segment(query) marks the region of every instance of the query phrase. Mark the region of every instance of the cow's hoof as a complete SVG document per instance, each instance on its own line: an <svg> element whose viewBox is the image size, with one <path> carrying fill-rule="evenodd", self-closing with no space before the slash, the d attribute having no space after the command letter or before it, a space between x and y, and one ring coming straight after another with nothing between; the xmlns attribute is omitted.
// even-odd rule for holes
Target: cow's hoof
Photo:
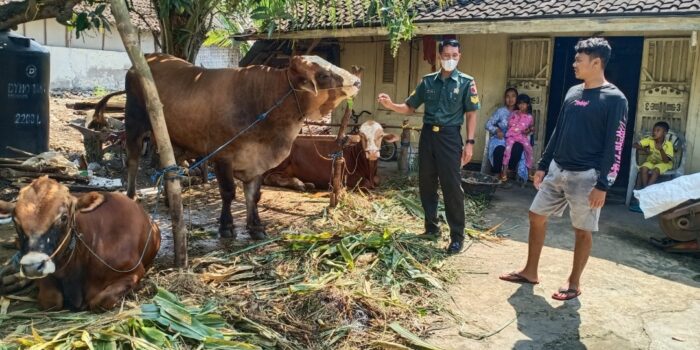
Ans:
<svg viewBox="0 0 700 350"><path fill-rule="evenodd" d="M304 190L308 192L313 191L316 189L314 184L312 183L304 183Z"/></svg>
<svg viewBox="0 0 700 350"><path fill-rule="evenodd" d="M248 229L251 239L256 240L260 240L267 239L268 237L264 229L264 226L260 225L261 226L250 227L249 225Z"/></svg>
<svg viewBox="0 0 700 350"><path fill-rule="evenodd" d="M221 238L231 238L235 239L236 238L236 234L233 227L230 227L226 228L220 228L219 230L219 234Z"/></svg>

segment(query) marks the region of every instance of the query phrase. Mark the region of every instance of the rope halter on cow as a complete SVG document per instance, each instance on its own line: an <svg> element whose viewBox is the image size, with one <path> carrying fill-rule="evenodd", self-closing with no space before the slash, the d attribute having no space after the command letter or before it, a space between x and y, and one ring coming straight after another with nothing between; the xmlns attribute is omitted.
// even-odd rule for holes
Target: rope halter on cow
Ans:
<svg viewBox="0 0 700 350"><path fill-rule="evenodd" d="M66 231L63 236L64 236L60 244L54 251L46 260L47 261L53 260L62 250L65 244L70 241L68 248L70 250L70 254L68 258L65 262L62 267L55 269L57 270L53 273L61 271L68 265L72 258L74 254L75 250L75 237L73 233L75 232L75 204L72 204L69 210L70 219L66 227Z"/></svg>
<svg viewBox="0 0 700 350"><path fill-rule="evenodd" d="M110 270L119 273L128 273L137 269L141 264L145 256L145 254L150 243L153 231L153 223L149 221L151 225L146 241L146 242L138 260L134 266L125 270L117 269L107 262L97 254L83 238L83 234L79 233L76 224L76 217L75 204L72 204L70 211L70 220L63 238L60 244L46 260L47 261L51 260L61 252L66 243L70 241L67 249L71 250L68 258L62 266L53 273L61 271L68 266L76 250L76 239L85 247L88 252Z"/></svg>

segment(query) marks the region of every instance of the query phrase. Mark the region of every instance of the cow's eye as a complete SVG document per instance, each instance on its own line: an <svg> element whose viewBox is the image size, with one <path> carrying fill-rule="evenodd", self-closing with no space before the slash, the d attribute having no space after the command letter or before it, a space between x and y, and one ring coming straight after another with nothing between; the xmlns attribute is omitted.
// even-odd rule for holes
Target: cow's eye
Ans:
<svg viewBox="0 0 700 350"><path fill-rule="evenodd" d="M62 214L61 217L61 222L63 223L67 222L68 216L67 214Z"/></svg>

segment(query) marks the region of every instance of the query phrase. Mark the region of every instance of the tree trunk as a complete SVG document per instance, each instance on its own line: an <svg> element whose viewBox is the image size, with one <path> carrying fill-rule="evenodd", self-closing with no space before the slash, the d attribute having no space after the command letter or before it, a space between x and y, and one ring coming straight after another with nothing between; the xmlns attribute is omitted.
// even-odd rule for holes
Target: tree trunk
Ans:
<svg viewBox="0 0 700 350"><path fill-rule="evenodd" d="M153 0L154 6L158 14L161 30L160 38L163 52L194 63L201 47L207 36L212 24L213 15L217 1L209 0L199 0L188 4L184 11L179 11L180 9L166 7L170 4L161 0Z"/></svg>
<svg viewBox="0 0 700 350"><path fill-rule="evenodd" d="M146 96L145 100L154 136L158 140L157 145L160 158L160 164L162 168L177 164L165 122L163 110L151 71L140 49L136 30L129 20L129 15L125 0L110 0L112 11L116 21L118 30L142 86ZM168 194L169 208L171 216L175 250L175 266L182 267L187 267L187 243L184 223L180 181L175 172L167 172L165 176L165 184Z"/></svg>
<svg viewBox="0 0 700 350"><path fill-rule="evenodd" d="M71 19L73 7L82 1L80 0L28 0L26 1L14 1L0 5L0 30L9 29L14 29L20 24L36 20L51 18L55 18L62 24Z"/></svg>

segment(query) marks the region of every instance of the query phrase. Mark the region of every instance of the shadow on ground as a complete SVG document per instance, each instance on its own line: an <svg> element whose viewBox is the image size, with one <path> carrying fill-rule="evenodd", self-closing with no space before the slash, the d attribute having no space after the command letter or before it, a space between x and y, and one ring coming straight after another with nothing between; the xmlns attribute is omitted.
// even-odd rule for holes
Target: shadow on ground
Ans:
<svg viewBox="0 0 700 350"><path fill-rule="evenodd" d="M594 234L592 256L627 266L656 276L692 286L700 286L700 258L696 255L687 255L667 253L652 246L649 242L649 237L664 237L656 217L645 220L642 214L629 211L623 204L618 204L615 197L602 210L600 221L600 231ZM536 193L535 189L531 187L522 188L514 186L509 189L499 189L492 202L492 208L485 217L493 224L503 222L502 228L508 232L510 239L526 243L528 238L528 208ZM545 246L558 249L573 250L574 240L568 209L561 218L555 217L550 218ZM522 251L523 260L527 251ZM570 261L563 261L562 264L570 264Z"/></svg>

